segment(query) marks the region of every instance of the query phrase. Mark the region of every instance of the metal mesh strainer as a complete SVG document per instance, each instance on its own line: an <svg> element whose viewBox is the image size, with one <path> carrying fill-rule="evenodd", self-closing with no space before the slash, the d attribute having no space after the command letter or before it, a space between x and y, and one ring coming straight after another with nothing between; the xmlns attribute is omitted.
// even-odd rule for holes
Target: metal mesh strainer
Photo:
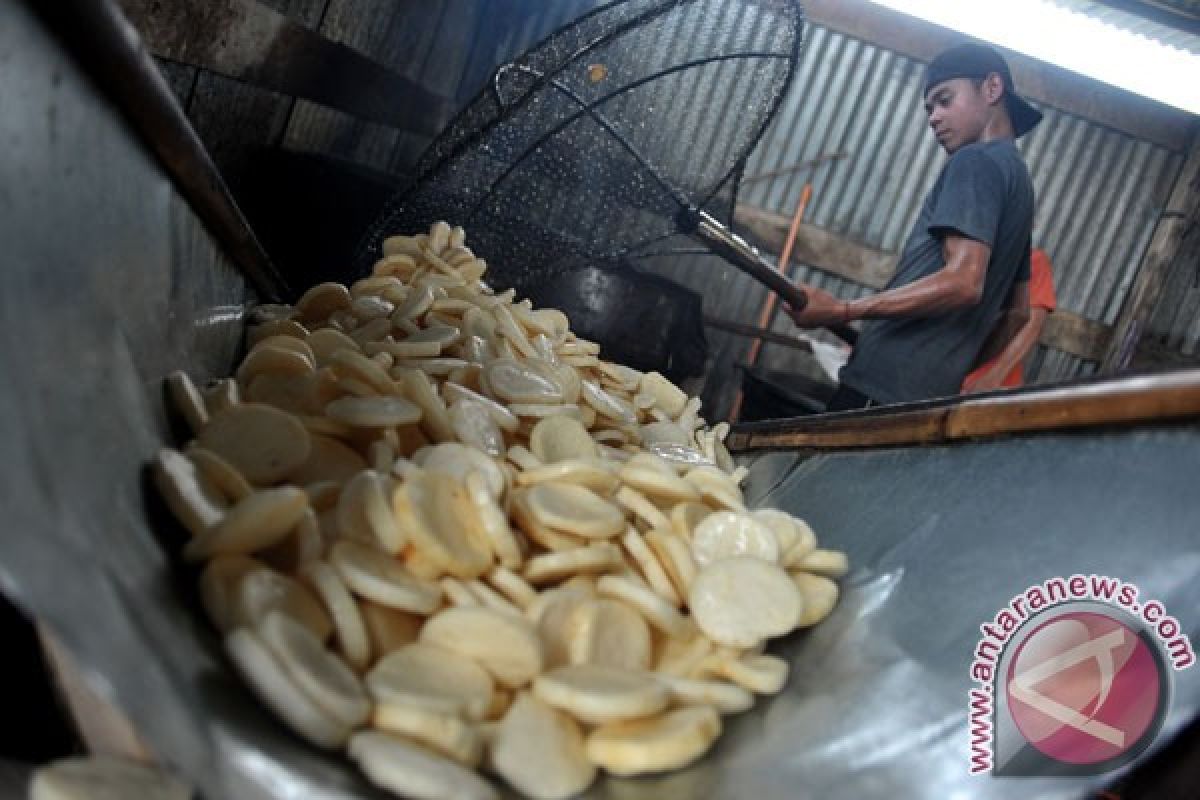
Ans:
<svg viewBox="0 0 1200 800"><path fill-rule="evenodd" d="M491 82L421 157L412 183L389 202L360 245L356 266L363 272L377 256L382 238L393 233L425 230L437 218L466 227L472 249L488 260L490 281L497 286L529 287L581 261L632 258L650 248L661 252L674 237L693 232L702 221L721 229L715 218L730 218L741 165L759 139L788 86L801 41L802 13L796 0L621 0L592 12L555 33L514 62L498 68Z"/></svg>

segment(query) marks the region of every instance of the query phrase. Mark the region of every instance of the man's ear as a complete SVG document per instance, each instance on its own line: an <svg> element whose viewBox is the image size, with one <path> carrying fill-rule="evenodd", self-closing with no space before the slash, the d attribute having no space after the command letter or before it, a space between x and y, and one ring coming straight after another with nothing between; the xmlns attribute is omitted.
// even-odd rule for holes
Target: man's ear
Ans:
<svg viewBox="0 0 1200 800"><path fill-rule="evenodd" d="M981 90L986 102L990 105L994 105L1001 101L1004 95L1005 91L1004 81L998 73L992 72L984 80L981 86Z"/></svg>

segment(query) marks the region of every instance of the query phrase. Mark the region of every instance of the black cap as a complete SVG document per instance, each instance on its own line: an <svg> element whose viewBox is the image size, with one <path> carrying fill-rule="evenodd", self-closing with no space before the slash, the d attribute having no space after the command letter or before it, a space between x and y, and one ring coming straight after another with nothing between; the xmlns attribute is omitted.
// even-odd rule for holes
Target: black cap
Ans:
<svg viewBox="0 0 1200 800"><path fill-rule="evenodd" d="M1016 137L1020 137L1038 124L1044 115L1017 94L1009 68L1003 57L994 49L983 44L967 43L949 49L938 55L927 68L924 93L928 94L932 88L945 81L957 78L967 78L982 80L992 73L1000 74L1004 85L1007 107Z"/></svg>

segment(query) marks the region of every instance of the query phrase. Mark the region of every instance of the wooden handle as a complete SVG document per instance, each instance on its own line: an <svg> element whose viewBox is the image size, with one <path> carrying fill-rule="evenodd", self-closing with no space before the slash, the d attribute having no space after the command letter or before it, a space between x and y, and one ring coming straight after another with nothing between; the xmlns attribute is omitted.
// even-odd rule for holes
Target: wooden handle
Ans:
<svg viewBox="0 0 1200 800"><path fill-rule="evenodd" d="M981 395L967 395L834 414L742 424L735 428L726 444L734 454L766 449L835 450L857 448L936 445L969 439L975 440L1035 432L1158 423L1200 418L1200 369L1165 374L1114 379L1070 385L999 391Z"/></svg>

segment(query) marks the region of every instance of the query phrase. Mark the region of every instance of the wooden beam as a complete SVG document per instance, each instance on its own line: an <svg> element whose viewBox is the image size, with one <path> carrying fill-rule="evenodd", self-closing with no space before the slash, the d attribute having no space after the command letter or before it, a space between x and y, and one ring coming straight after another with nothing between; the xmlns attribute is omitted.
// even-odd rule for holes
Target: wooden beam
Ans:
<svg viewBox="0 0 1200 800"><path fill-rule="evenodd" d="M125 13L154 55L168 60L196 66L273 91L310 100L370 122L432 136L438 134L455 110L452 100L434 92L349 47L325 37L256 0L119 0Z"/></svg>
<svg viewBox="0 0 1200 800"><path fill-rule="evenodd" d="M1062 309L1057 309L1047 317L1039 343L1076 356L1088 361L1097 362L1101 360L1112 337L1112 327L1105 324Z"/></svg>
<svg viewBox="0 0 1200 800"><path fill-rule="evenodd" d="M1012 390L875 409L736 425L726 443L732 452L787 449L830 450L940 444L971 439L981 439L1025 433L1200 419L1200 369L1169 374L1104 380L1068 387Z"/></svg>
<svg viewBox="0 0 1200 800"><path fill-rule="evenodd" d="M1128 368L1177 258L1183 256L1183 262L1194 261L1200 235L1200 137L1198 137L1174 186L1166 209L1160 218L1146 253L1140 265L1133 285L1123 302L1110 343L1103 358L1101 372L1116 373ZM1194 254L1188 259L1188 251ZM1184 247L1186 236L1188 246Z"/></svg>
<svg viewBox="0 0 1200 800"><path fill-rule="evenodd" d="M808 223L802 223L793 250L793 262L806 265L877 291L885 287L899 261L897 256L856 243L838 234ZM1103 357L1112 335L1111 327L1061 308L1050 315L1039 340L1042 344L1090 361L1098 361ZM777 254L782 247L790 222L788 217L739 203L734 214L735 224L760 246Z"/></svg>
<svg viewBox="0 0 1200 800"><path fill-rule="evenodd" d="M826 229L803 221L798 230L791 257L792 264L806 264L875 290L883 289L894 272L898 260L895 255L859 244ZM784 244L790 222L786 216L739 204L735 211L734 222L754 241L777 255Z"/></svg>
<svg viewBox="0 0 1200 800"><path fill-rule="evenodd" d="M1178 152L1186 152L1197 126L1197 117L1186 112L1021 54L1004 50L1017 90L1023 96ZM806 18L815 24L924 62L929 62L941 51L968 38L963 34L863 0L805 0Z"/></svg>

